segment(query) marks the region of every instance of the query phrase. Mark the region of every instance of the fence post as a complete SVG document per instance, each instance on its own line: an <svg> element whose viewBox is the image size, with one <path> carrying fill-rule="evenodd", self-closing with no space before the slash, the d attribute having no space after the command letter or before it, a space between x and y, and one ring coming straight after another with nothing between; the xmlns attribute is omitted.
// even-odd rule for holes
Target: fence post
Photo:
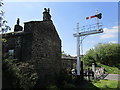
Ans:
<svg viewBox="0 0 120 90"><path fill-rule="evenodd" d="M96 64L92 63L92 69L94 76L93 74L93 78L95 78L95 65Z"/></svg>

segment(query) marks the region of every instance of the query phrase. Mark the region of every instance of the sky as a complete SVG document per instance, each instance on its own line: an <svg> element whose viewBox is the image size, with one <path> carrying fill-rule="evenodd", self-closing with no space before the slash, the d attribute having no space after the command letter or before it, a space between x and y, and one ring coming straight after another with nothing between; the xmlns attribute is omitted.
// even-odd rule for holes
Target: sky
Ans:
<svg viewBox="0 0 120 90"><path fill-rule="evenodd" d="M8 25L13 29L11 30L13 33L14 24L15 26L17 18L20 18L20 23L23 27L24 26L24 22L35 21L42 21L43 16L42 13L44 10L44 8L50 8L50 13L52 17L53 18L51 18L62 41L62 51L63 51L67 54L69 54L73 56L76 56L76 50L77 52L76 44L77 42L76 37L73 36L74 33L76 33L77 23L81 24L80 25L80 31L82 26L91 25L96 23L96 18L91 18L93 19L86 20L86 16L87 17L95 15L97 9L99 13L102 13L102 19L98 19L100 20L98 21L104 25L102 27L104 31L103 33L86 36L83 41L81 46L82 46L81 54L84 54L89 50L99 43L118 43L118 2L67 2L69 1L63 2L40 2L36 0L33 3L32 1L26 2L20 1L22 2L16 2L13 0L12 1L12 3L10 0L6 0L6 2L4 2L4 6L2 8L5 12L4 16L5 18L8 22Z"/></svg>

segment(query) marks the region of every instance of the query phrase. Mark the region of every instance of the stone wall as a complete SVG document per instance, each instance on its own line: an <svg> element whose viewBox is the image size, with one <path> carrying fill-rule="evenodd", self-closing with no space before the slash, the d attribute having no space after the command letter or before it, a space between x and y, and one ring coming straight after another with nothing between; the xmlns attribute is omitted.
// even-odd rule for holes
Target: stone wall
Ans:
<svg viewBox="0 0 120 90"><path fill-rule="evenodd" d="M45 82L47 84L51 84L49 83L55 82L56 79L59 74L61 67L61 41L58 35L54 25L53 25L52 21L33 21L25 23L25 32L32 32L32 38L31 42L32 40L31 47L32 45L31 50L31 63L33 63L36 67L37 70L39 74L40 80L41 78L40 82L41 84L45 84L42 82Z"/></svg>
<svg viewBox="0 0 120 90"><path fill-rule="evenodd" d="M75 68L76 64L76 60L77 62L76 57L68 56L64 56L63 54L62 58L61 63L62 61L62 69L68 69L73 70L71 69Z"/></svg>
<svg viewBox="0 0 120 90"><path fill-rule="evenodd" d="M20 38L21 40L21 35L16 34L18 35L10 33L8 34L3 35L3 38L5 38L7 42L3 43L2 48L2 52L3 56L2 54L3 58L3 59L8 58L9 58L9 50L14 50L14 54L12 58L20 59L21 49L21 45Z"/></svg>
<svg viewBox="0 0 120 90"><path fill-rule="evenodd" d="M6 42L3 43L2 48L3 59L8 58L9 58L9 50L14 50L13 60L14 59L16 59L24 61L25 60L24 58L26 55L26 59L28 55L29 56L31 55L26 53L30 50L30 49L26 52L25 52L27 48L26 44L30 46L32 44L29 44L30 42L29 43L30 39L30 35L32 34L28 33L20 32L16 32L14 33L8 33L3 35L3 36L1 37L6 39ZM25 37L29 37L29 39L27 38ZM25 41L26 40L28 41Z"/></svg>
<svg viewBox="0 0 120 90"><path fill-rule="evenodd" d="M28 34L23 36L22 39L22 46L21 44L22 53L21 58L22 56L22 61L30 62L32 57L32 52L31 54L32 50L32 33L30 33Z"/></svg>

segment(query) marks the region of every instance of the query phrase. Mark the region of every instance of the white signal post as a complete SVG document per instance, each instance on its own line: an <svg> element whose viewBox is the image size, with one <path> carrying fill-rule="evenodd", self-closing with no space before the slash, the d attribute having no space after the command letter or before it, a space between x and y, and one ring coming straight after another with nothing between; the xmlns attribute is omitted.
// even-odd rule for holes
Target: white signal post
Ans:
<svg viewBox="0 0 120 90"><path fill-rule="evenodd" d="M96 18L97 30L99 30L99 18L97 16ZM96 15L98 15L98 10L96 10Z"/></svg>
<svg viewBox="0 0 120 90"><path fill-rule="evenodd" d="M79 30L79 23L77 23L77 75L80 75L80 43Z"/></svg>
<svg viewBox="0 0 120 90"><path fill-rule="evenodd" d="M80 62L81 62L80 58L81 60L80 53L80 37L89 35L94 34L103 33L103 29L101 28L100 27L98 19L100 18L96 17L96 23L97 29L95 29L88 31L90 30L87 31L79 32L79 23L77 23L77 33L73 34L74 37L77 37L77 75L80 76L81 66L80 68L81 64ZM96 12L96 15L98 15L98 9Z"/></svg>

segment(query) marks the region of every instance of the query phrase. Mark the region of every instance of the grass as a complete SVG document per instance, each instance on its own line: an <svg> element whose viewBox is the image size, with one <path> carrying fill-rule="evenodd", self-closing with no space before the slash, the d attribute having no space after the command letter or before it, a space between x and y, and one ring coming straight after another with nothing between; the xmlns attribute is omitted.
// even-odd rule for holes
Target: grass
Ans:
<svg viewBox="0 0 120 90"><path fill-rule="evenodd" d="M97 81L92 81L92 84L101 89L103 89L107 90L112 89L117 90L118 88L118 81L112 80L99 80Z"/></svg>
<svg viewBox="0 0 120 90"><path fill-rule="evenodd" d="M119 73L119 69L117 67L113 67L101 64L97 64L101 67L104 67L105 68L105 72L111 74L118 74Z"/></svg>

